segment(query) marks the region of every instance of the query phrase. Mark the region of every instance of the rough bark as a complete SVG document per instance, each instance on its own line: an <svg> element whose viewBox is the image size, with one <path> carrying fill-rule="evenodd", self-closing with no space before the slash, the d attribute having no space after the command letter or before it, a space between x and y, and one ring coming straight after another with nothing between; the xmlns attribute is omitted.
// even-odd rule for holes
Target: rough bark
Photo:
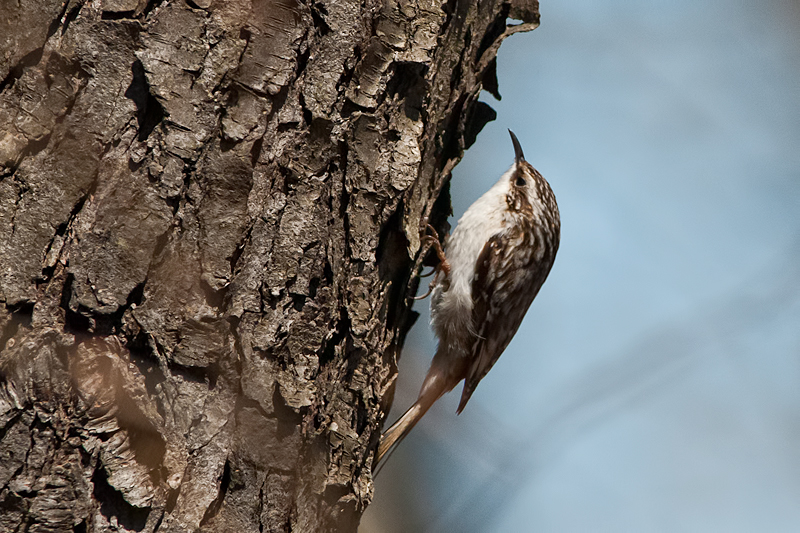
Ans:
<svg viewBox="0 0 800 533"><path fill-rule="evenodd" d="M493 111L476 100L482 87L497 94L494 59L501 40L512 32L536 27L538 6L535 0L422 2L255 0L3 0L0 22L0 496L0 531L354 531L372 493L371 465L382 422L391 401L396 359L414 317L408 296L414 291L421 230L428 219L443 227L449 207L445 186L451 169ZM508 27L507 17L524 21Z"/></svg>

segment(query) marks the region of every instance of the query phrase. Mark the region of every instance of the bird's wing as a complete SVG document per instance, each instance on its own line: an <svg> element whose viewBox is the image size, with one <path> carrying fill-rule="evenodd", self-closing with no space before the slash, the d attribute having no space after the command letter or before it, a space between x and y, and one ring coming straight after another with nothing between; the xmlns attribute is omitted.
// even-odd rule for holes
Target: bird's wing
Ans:
<svg viewBox="0 0 800 533"><path fill-rule="evenodd" d="M476 336L472 350L468 354L470 361L457 413L462 411L481 379L487 374L514 336L529 306L545 279L552 263L544 264L536 260L536 247L544 244L534 242L533 234L522 225L514 224L509 229L490 238L479 255L472 284L473 310L473 320Z"/></svg>

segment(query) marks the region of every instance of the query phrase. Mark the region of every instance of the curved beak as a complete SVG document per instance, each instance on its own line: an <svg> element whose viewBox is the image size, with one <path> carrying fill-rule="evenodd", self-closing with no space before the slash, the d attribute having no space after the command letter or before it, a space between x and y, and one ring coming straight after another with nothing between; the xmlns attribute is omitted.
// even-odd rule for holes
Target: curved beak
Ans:
<svg viewBox="0 0 800 533"><path fill-rule="evenodd" d="M515 154L515 162L519 163L520 162L525 160L522 148L515 134L509 129L509 133L511 137L514 148Z"/></svg>

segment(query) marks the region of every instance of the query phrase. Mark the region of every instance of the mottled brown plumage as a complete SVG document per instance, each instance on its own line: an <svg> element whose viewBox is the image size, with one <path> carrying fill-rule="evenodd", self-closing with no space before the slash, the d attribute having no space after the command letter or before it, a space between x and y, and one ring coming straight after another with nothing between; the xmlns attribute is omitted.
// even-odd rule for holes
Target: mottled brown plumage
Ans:
<svg viewBox="0 0 800 533"><path fill-rule="evenodd" d="M378 461L409 432L435 401L461 381L465 381L457 413L462 411L482 378L487 374L514 336L528 308L544 282L553 264L560 240L560 218L555 198L546 180L526 161L516 137L510 131L515 150L515 163L491 189L474 203L461 218L445 245L446 269L435 277L431 300L431 319L439 344L417 400L407 412L383 434L376 457Z"/></svg>

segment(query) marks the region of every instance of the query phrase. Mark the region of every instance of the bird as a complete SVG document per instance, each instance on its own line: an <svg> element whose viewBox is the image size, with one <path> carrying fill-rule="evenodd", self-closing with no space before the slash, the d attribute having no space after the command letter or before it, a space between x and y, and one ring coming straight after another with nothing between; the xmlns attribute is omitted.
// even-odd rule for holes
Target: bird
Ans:
<svg viewBox="0 0 800 533"><path fill-rule="evenodd" d="M376 472L389 452L406 436L435 402L463 380L464 384L457 412L461 413L478 385L496 362L517 331L527 310L550 272L560 243L560 215L554 194L548 182L525 159L522 148L515 134L509 130L515 153L513 164L490 189L470 206L442 245L431 227L428 241L439 257L431 292L431 326L438 340L437 348L416 401L381 437L375 457Z"/></svg>

